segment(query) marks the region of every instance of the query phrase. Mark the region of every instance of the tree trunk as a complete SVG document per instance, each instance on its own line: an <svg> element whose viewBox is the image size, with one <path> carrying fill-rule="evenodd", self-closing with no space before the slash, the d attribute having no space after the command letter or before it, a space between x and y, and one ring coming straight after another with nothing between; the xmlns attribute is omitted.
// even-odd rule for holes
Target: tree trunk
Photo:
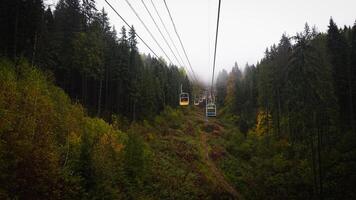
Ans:
<svg viewBox="0 0 356 200"><path fill-rule="evenodd" d="M351 64L348 64L348 84L349 92L348 90L349 94L349 102L350 118L350 123L352 131L355 135L356 132L355 131L355 126L354 121L355 123L354 117L353 98L352 83L351 68Z"/></svg>
<svg viewBox="0 0 356 200"><path fill-rule="evenodd" d="M101 113L101 100L102 96L101 98L102 94L102 81L103 83L102 78L100 78L99 90L98 101L98 107L97 116L99 117Z"/></svg>
<svg viewBox="0 0 356 200"><path fill-rule="evenodd" d="M121 93L120 95L121 87L121 81L117 81L119 82L117 85L116 103L117 105L116 104L117 110L117 114L121 113L120 112L121 108L120 102L121 103L120 99L121 97L120 98Z"/></svg>
<svg viewBox="0 0 356 200"><path fill-rule="evenodd" d="M313 191L314 195L317 195L318 193L318 189L317 176L316 163L314 144L314 137L312 134L311 139L311 147L312 153L311 151L312 155L312 162L313 178L313 189L314 187Z"/></svg>
<svg viewBox="0 0 356 200"><path fill-rule="evenodd" d="M323 200L323 187L322 176L323 178L322 173L322 165L321 148L322 142L321 133L322 135L319 123L318 126L317 133L318 143L317 147L318 155L318 161L319 177L319 199L322 200Z"/></svg>
<svg viewBox="0 0 356 200"><path fill-rule="evenodd" d="M86 95L87 87L87 80L86 76L87 77L85 73L83 73L82 78L82 103L85 107L86 105L86 97L87 93Z"/></svg>
<svg viewBox="0 0 356 200"><path fill-rule="evenodd" d="M290 115L289 106L287 103L287 109L286 107L287 113L287 128L288 134L292 139L292 143L294 141L293 134L292 136L290 125Z"/></svg>
<svg viewBox="0 0 356 200"><path fill-rule="evenodd" d="M279 89L277 89L277 94L278 106L277 121L277 132L279 138L280 135L280 123L281 109L280 94Z"/></svg>
<svg viewBox="0 0 356 200"><path fill-rule="evenodd" d="M15 17L14 32L14 36L13 40L14 38L13 45L13 58L15 59L17 56L17 36L18 26L19 10L19 1L16 1L16 12Z"/></svg>
<svg viewBox="0 0 356 200"><path fill-rule="evenodd" d="M104 111L106 112L108 111L109 95L109 71L107 66L105 76L105 100Z"/></svg>
<svg viewBox="0 0 356 200"><path fill-rule="evenodd" d="M267 102L266 105L266 118L267 132L267 136L269 136L269 107Z"/></svg>
<svg viewBox="0 0 356 200"><path fill-rule="evenodd" d="M133 120L135 123L136 119L136 99L134 99L133 106Z"/></svg>
<svg viewBox="0 0 356 200"><path fill-rule="evenodd" d="M34 41L32 53L31 65L34 66L35 58L36 57L37 43L38 38L37 38L38 36L37 31L35 32Z"/></svg>

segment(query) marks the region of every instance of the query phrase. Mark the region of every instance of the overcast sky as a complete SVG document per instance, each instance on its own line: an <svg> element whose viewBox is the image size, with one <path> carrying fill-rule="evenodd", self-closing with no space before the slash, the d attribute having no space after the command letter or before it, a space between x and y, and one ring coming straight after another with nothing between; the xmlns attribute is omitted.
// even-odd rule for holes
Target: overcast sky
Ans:
<svg viewBox="0 0 356 200"><path fill-rule="evenodd" d="M296 1L278 0L222 0L217 59L217 72L223 69L230 70L236 61L241 69L248 63L254 64L263 57L263 53L268 46L278 42L282 34L293 35L297 32L302 31L306 21L311 26L315 25L321 33L327 30L329 19L331 15L338 26L351 26L356 20L356 0L300 0ZM183 42L196 75L205 81L212 79L211 78L218 0L166 0ZM136 28L137 32L154 50L160 56L165 57L162 52L134 14L124 0L108 0L126 20ZM173 62L177 64L168 47L167 47L140 0L128 0L137 11ZM163 0L153 0L157 8L169 30L177 46L180 47L168 14L165 9ZM120 19L103 0L97 0L97 9L104 8L108 12L111 24L119 31L124 24ZM159 25L161 24L153 8L150 0L144 0ZM144 53L150 52L142 43L139 43L139 50ZM184 58L184 54L181 50L180 55ZM57 0L46 0L55 2ZM164 33L164 29L160 26Z"/></svg>

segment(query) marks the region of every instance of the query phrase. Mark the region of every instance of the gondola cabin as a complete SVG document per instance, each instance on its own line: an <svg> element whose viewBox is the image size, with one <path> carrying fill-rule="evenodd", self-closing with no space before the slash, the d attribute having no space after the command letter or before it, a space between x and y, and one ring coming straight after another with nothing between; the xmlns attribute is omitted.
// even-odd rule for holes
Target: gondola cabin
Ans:
<svg viewBox="0 0 356 200"><path fill-rule="evenodd" d="M206 117L216 117L216 105L213 103L208 103L206 106Z"/></svg>
<svg viewBox="0 0 356 200"><path fill-rule="evenodd" d="M187 93L181 93L180 95L180 99L179 100L180 106L188 106L189 104L189 94Z"/></svg>

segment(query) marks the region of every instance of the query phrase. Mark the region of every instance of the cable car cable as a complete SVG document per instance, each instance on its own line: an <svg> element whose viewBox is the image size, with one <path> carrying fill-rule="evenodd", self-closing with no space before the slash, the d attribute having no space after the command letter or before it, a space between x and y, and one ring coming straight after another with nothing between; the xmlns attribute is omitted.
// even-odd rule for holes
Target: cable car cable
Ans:
<svg viewBox="0 0 356 200"><path fill-rule="evenodd" d="M130 26L129 24L117 11L107 0L104 1L109 5L109 6L119 17L128 27L132 28L131 24ZM159 58L159 57L147 43L136 33L135 33L136 35L149 50L157 57L158 60Z"/></svg>
<svg viewBox="0 0 356 200"><path fill-rule="evenodd" d="M166 38L163 34L156 21L153 17L152 13L151 13L146 4L144 1L145 0L141 0L142 4L143 4L145 9L148 13L150 16L150 17L154 23L155 26L158 30L160 34L164 40L171 52L180 66L183 66L178 59L168 42Z"/></svg>
<svg viewBox="0 0 356 200"><path fill-rule="evenodd" d="M193 75L189 74L189 70L184 66L181 64L176 55L172 49L166 38L159 27L157 23L152 14L148 8L145 2L143 1L145 0L141 0L142 3L145 9L148 13L150 16L150 17L154 23L155 26L158 30L160 34L164 40L166 44L170 50L176 60L180 66L184 67L188 74L192 77L192 76Z"/></svg>
<svg viewBox="0 0 356 200"><path fill-rule="evenodd" d="M162 52L163 52L170 62L171 63L173 64L172 60L170 58L166 53L159 43L158 42L152 33L148 28L144 22L138 14L131 4L128 0L125 0L126 2L134 13L139 20L146 30L150 35L157 45L158 45Z"/></svg>
<svg viewBox="0 0 356 200"><path fill-rule="evenodd" d="M167 34L170 40L173 45L174 48L178 55L178 56L180 59L183 65L186 66L186 65L183 59L182 58L180 53L175 43L172 38L172 37L167 28L166 25L163 20L161 16L158 11L157 7L155 5L153 0L150 0L151 3L155 11L155 12L158 16L163 27L164 27L165 31Z"/></svg>
<svg viewBox="0 0 356 200"><path fill-rule="evenodd" d="M176 34L182 47L184 54L187 60L191 70L193 72L194 78L197 82L197 79L195 75L194 71L192 67L189 59L187 55L187 53L185 49L181 39L179 35L175 24L173 18L166 2L166 0L163 0L166 8L167 10L172 23Z"/></svg>
<svg viewBox="0 0 356 200"><path fill-rule="evenodd" d="M211 95L213 95L214 80L215 72L216 60L216 56L218 40L219 27L220 17L221 1L222 0L219 0L218 12L217 23L216 31L215 46L214 54L213 69L212 79L211 88Z"/></svg>

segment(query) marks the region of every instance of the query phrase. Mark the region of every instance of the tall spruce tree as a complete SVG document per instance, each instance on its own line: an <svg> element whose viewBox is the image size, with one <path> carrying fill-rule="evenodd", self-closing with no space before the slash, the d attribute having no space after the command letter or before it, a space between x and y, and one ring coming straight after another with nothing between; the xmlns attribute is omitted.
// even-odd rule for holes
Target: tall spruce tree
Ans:
<svg viewBox="0 0 356 200"><path fill-rule="evenodd" d="M346 131L349 129L355 131L355 126L353 112L354 109L352 97L352 74L351 67L349 59L349 48L346 39L340 32L338 26L334 23L333 19L330 19L328 32L327 39L330 59L333 67L334 84L336 89L340 111L340 124L342 131Z"/></svg>

